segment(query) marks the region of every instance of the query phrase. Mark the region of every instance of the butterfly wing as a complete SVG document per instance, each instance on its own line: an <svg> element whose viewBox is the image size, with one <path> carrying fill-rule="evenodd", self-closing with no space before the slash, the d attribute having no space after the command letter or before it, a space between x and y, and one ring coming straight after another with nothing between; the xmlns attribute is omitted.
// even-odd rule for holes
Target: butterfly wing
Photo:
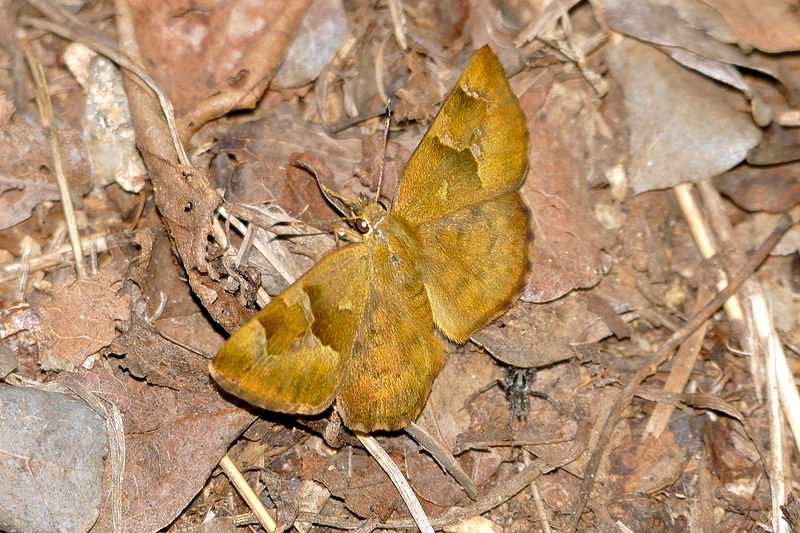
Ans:
<svg viewBox="0 0 800 533"><path fill-rule="evenodd" d="M355 336L352 353L337 399L337 408L346 426L358 431L393 430L404 427L419 414L426 401L434 379L445 359L445 349L442 341L435 336L431 309L427 293L417 270L417 262L411 258L416 251L408 248L397 249L395 239L403 239L404 234L390 228L384 228L390 239L389 246L377 245L373 248L371 281L362 319Z"/></svg>
<svg viewBox="0 0 800 533"><path fill-rule="evenodd" d="M288 413L313 414L319 413L331 404L341 383L362 315L368 290L369 251L364 244L351 244L335 250L326 256L309 271L273 300L255 317L229 339L210 364L211 374L222 388L254 405L270 410Z"/></svg>
<svg viewBox="0 0 800 533"><path fill-rule="evenodd" d="M420 229L424 243L424 279L436 326L449 338L462 344L477 330L501 314L520 290L524 281L528 263L527 250L529 235L527 210L516 192L509 192L499 196L421 224Z"/></svg>
<svg viewBox="0 0 800 533"><path fill-rule="evenodd" d="M500 314L522 285L527 268L528 213L516 191L523 181L527 167L527 131L525 117L498 61L491 49L484 47L476 53L410 160L401 181L392 213L418 225L423 239L422 273L436 326L453 341L464 342L478 329Z"/></svg>
<svg viewBox="0 0 800 533"><path fill-rule="evenodd" d="M525 117L496 56L488 46L484 46L473 57L456 85L446 100L433 123L408 162L393 204L393 211L409 221L417 223L431 220L518 188L522 184L527 166L527 131Z"/></svg>

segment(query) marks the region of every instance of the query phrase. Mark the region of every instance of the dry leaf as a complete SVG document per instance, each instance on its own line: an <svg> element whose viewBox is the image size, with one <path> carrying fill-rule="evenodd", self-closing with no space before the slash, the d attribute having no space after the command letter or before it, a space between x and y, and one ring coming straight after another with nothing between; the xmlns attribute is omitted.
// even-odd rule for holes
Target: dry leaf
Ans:
<svg viewBox="0 0 800 533"><path fill-rule="evenodd" d="M219 395L210 383L205 390L187 392L149 385L97 366L91 370L60 374L57 379L63 386L77 383L114 405L120 410L124 423L126 454L122 500L123 530L129 533L157 531L169 525L201 489L232 441L253 421L254 415L244 409L234 405ZM111 531L111 502L105 499L95 531Z"/></svg>
<svg viewBox="0 0 800 533"><path fill-rule="evenodd" d="M800 163L795 162L786 164L766 167L754 167L747 165L740 166L719 176L714 180L721 193L727 196L740 207L749 211L764 211L774 213L779 213L787 211L800 202L800 181L798 177L800 170Z"/></svg>
<svg viewBox="0 0 800 533"><path fill-rule="evenodd" d="M57 200L60 196L53 169L52 156L47 139L41 126L37 121L25 118L17 111L0 130L0 151L3 155L0 159L0 230L13 226L27 219L34 207L44 200ZM75 193L85 192L90 182L91 168L88 157L88 151L79 133L71 129L61 128L58 134L63 160L64 172L68 180L71 191Z"/></svg>
<svg viewBox="0 0 800 533"><path fill-rule="evenodd" d="M748 151L759 142L761 134L748 115L738 111L731 105L729 95L723 87L678 65L667 56L653 48L631 39L625 39L617 47L608 49L608 61L612 72L623 89L628 116L626 121L630 130L630 161L628 169L635 193L674 186L680 183L707 179L733 167L744 159Z"/></svg>
<svg viewBox="0 0 800 533"><path fill-rule="evenodd" d="M751 45L766 52L773 53L789 52L800 50L800 16L796 3L792 0L740 0L733 2L726 0L705 0L708 4L714 8L723 16L740 40L743 45Z"/></svg>
<svg viewBox="0 0 800 533"><path fill-rule="evenodd" d="M521 299L530 302L546 302L557 298L576 288L587 288L595 285L609 269L611 257L599 250L605 234L593 215L586 194L586 184L577 158L582 156L575 145L584 140L582 132L577 130L572 99L563 86L556 85L547 92L541 88L530 89L520 100L527 113L531 146L529 152L529 173L520 191L530 207L533 224L533 249L530 254L529 277Z"/></svg>
<svg viewBox="0 0 800 533"><path fill-rule="evenodd" d="M102 269L94 276L81 280L70 278L47 294L36 298L31 297L31 305L40 318L43 340L40 346L40 363L43 369L62 369L73 370L82 364L86 358L110 344L117 336L116 326L118 322L128 322L130 313L130 294L117 295L119 274L107 269Z"/></svg>

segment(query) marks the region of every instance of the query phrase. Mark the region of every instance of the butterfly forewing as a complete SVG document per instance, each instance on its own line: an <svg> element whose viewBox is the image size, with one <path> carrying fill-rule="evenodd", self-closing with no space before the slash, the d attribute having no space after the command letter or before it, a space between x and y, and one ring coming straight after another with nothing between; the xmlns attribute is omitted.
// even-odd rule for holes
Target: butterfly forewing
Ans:
<svg viewBox="0 0 800 533"><path fill-rule="evenodd" d="M368 289L369 253L364 244L351 244L331 252L263 309L257 316L234 334L217 354L210 366L212 376L224 389L254 405L271 410L289 413L314 414L322 411L331 404L339 387L351 352L356 329L361 320Z"/></svg>
<svg viewBox="0 0 800 533"><path fill-rule="evenodd" d="M409 161L400 183L393 207L393 212L412 222L418 223L437 218L445 214L519 188L527 168L527 133L525 117L515 96L493 51L486 45L475 54Z"/></svg>

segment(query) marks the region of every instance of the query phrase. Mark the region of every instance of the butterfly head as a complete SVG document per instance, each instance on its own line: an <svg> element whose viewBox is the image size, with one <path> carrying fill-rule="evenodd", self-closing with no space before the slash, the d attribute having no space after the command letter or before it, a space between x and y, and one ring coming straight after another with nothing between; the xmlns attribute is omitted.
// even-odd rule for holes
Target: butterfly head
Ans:
<svg viewBox="0 0 800 533"><path fill-rule="evenodd" d="M351 216L344 219L348 221L348 227L341 227L336 231L337 237L346 240L353 242L360 242L371 239L388 213L387 208L380 203L373 200L360 202L350 208Z"/></svg>

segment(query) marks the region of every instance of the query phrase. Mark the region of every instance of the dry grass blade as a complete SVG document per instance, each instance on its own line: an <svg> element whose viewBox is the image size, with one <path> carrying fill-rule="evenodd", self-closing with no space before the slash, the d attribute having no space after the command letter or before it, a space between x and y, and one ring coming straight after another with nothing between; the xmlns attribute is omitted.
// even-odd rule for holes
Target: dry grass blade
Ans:
<svg viewBox="0 0 800 533"><path fill-rule="evenodd" d="M222 469L250 508L253 512L264 529L271 533L277 529L277 524L257 495L227 454L222 459L219 464Z"/></svg>
<svg viewBox="0 0 800 533"><path fill-rule="evenodd" d="M357 437L389 477L397 489L403 500L406 504L419 529L423 533L433 533L434 530L419 501L410 486L410 485L397 466L391 458L372 436L363 434L356 432Z"/></svg>
<svg viewBox="0 0 800 533"><path fill-rule="evenodd" d="M52 105L48 92L46 79L41 66L26 49L25 54L36 88L36 100L52 153L54 170L59 188L67 228L72 249L76 272L79 279L85 278L87 274L83 256L82 247L73 205L66 177L64 173L61 151L54 119Z"/></svg>

